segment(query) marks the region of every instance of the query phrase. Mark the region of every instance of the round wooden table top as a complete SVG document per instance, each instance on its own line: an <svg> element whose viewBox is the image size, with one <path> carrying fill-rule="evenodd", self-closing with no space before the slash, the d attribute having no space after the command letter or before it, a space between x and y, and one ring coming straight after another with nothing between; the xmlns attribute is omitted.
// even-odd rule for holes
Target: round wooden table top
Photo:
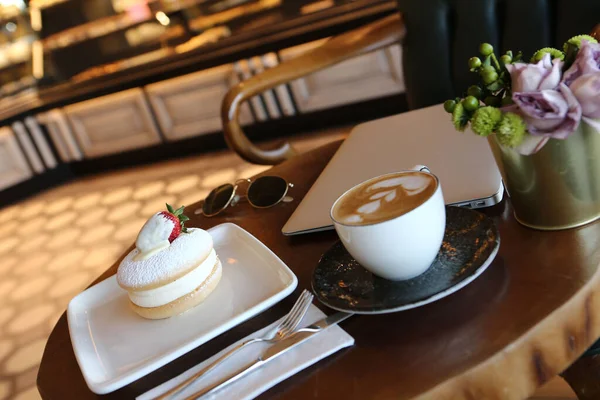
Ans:
<svg viewBox="0 0 600 400"><path fill-rule="evenodd" d="M554 232L535 231L519 225L513 217L509 202L505 201L484 211L498 224L502 242L499 253L491 266L470 285L446 298L413 310L383 315L357 315L342 323L342 327L355 338L355 345L337 353L295 375L263 394L260 398L313 399L512 399L526 398L539 386L569 366L600 336L600 273L600 224L596 223L577 229ZM295 293L260 315L223 334L141 379L111 394L107 398L130 399L179 374L227 346L284 315L291 307L301 290L310 287L312 272L321 256L338 238L334 231L288 237L281 235L281 228L341 143L335 142L310 152L296 157L266 172L283 177L295 184L293 191L294 201L268 209L255 209L243 203L213 218L192 215L188 225L207 228L226 222L237 224L250 232L276 253L297 275L299 283ZM98 397L87 388L73 352L65 313L48 339L38 375L38 389L44 399L86 399ZM96 283L116 273L118 262L97 279Z"/></svg>

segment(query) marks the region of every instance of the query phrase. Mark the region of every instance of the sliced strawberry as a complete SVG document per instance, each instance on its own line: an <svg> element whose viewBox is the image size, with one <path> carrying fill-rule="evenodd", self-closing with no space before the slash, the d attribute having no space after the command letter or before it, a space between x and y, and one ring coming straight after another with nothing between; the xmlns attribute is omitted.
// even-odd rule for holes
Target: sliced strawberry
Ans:
<svg viewBox="0 0 600 400"><path fill-rule="evenodd" d="M183 214L184 206L182 206L176 210L172 209L174 208L168 204L166 206L168 211L164 211L160 212L160 215L172 221L174 225L171 233L169 237L169 241L172 242L179 236L182 231L187 233L187 229L184 224L189 218Z"/></svg>

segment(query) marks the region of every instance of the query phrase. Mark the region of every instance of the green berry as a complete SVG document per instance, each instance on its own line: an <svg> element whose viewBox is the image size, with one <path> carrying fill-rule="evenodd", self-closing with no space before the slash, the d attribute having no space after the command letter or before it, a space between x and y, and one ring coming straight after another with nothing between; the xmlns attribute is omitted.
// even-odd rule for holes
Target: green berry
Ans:
<svg viewBox="0 0 600 400"><path fill-rule="evenodd" d="M476 97L472 96L467 96L462 102L463 105L466 111L472 111L470 112L477 110L479 106L479 101Z"/></svg>
<svg viewBox="0 0 600 400"><path fill-rule="evenodd" d="M505 65L510 64L512 61L512 57L511 57L508 55L504 55L500 57L500 61Z"/></svg>
<svg viewBox="0 0 600 400"><path fill-rule="evenodd" d="M491 66L486 66L480 71L483 82L487 85L488 85L494 82L498 79L498 74L495 69Z"/></svg>
<svg viewBox="0 0 600 400"><path fill-rule="evenodd" d="M470 69L474 69L479 68L482 64L480 58L476 57L471 57L468 62L468 65Z"/></svg>
<svg viewBox="0 0 600 400"><path fill-rule="evenodd" d="M480 99L481 98L483 94L483 90L479 86L475 85L473 85L468 88L467 93L470 96L472 96L478 99Z"/></svg>
<svg viewBox="0 0 600 400"><path fill-rule="evenodd" d="M444 108L446 112L451 113L453 112L456 105L456 101L452 100L446 100L448 101L444 102Z"/></svg>
<svg viewBox="0 0 600 400"><path fill-rule="evenodd" d="M492 45L488 43L482 43L479 48L480 53L484 56L490 56L493 52L494 50Z"/></svg>

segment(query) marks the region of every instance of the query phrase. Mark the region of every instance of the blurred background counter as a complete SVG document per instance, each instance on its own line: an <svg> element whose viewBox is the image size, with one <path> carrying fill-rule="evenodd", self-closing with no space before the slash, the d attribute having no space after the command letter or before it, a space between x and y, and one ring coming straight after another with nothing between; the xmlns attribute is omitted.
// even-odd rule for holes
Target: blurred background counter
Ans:
<svg viewBox="0 0 600 400"><path fill-rule="evenodd" d="M225 145L221 136L220 103L225 93L235 83L313 48L329 37L383 17L398 10L395 0L0 0L0 195L0 202L7 203L75 176L138 163L212 150ZM396 113L406 108L400 46L394 46L355 58L328 69L264 93L248 102L242 113L242 121L251 137L261 139L336 124L346 124Z"/></svg>

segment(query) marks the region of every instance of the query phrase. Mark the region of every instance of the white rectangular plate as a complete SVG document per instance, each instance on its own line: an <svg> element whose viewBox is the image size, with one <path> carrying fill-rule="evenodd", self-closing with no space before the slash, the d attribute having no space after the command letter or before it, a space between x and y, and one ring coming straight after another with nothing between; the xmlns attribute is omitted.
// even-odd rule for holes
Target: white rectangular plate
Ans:
<svg viewBox="0 0 600 400"><path fill-rule="evenodd" d="M162 320L147 320L134 313L129 306L127 292L118 286L115 275L88 289L71 300L67 312L70 335L77 360L87 384L94 393L103 394L116 390L140 378L270 307L289 295L297 287L297 278L289 268L271 251L251 234L234 224L226 223L208 230L213 237L215 249L223 265L222 279L215 290L203 303L181 315Z"/></svg>

